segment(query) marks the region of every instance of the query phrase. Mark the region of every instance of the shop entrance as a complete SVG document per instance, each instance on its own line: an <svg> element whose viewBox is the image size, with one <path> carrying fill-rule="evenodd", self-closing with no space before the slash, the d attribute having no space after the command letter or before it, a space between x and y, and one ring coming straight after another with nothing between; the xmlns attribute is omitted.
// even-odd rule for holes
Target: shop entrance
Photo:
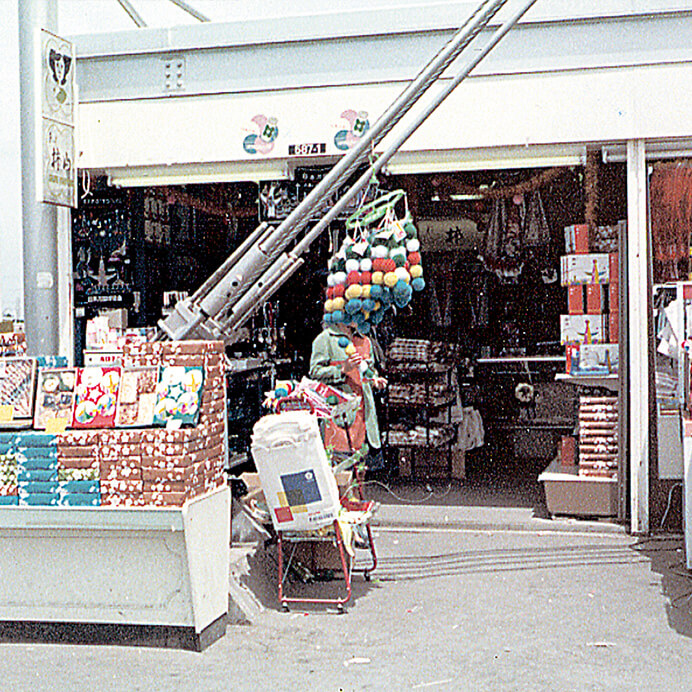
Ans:
<svg viewBox="0 0 692 692"><path fill-rule="evenodd" d="M404 189L419 232L427 285L407 307L381 324L376 338L385 358L401 339L426 341L446 351L454 399L446 421L465 429L441 449L400 447L384 434L390 481L455 488L457 501L483 505L532 507L539 514L548 512L538 477L559 455L563 439L575 436L580 388L557 377L567 369L560 316L570 313L567 287L561 285L560 258L566 253L564 228L585 223L601 232L601 250L613 239L613 229L626 215L625 165L603 163L591 156L587 166L384 176L378 181L383 190ZM87 341L86 321L103 310L123 309L122 326L142 328L155 324L172 300L195 289L261 221L281 218L312 183L309 166L293 181L118 190L100 180L83 200L74 222L75 301L78 319L77 363L96 345ZM328 259L345 231L339 221L312 246L304 266L247 325L243 339L226 349L237 370L229 385L229 431L233 470L246 470L252 466L247 454L251 426L261 414L262 394L275 380L307 376L311 342L320 330ZM393 422L390 402L385 395L378 402L382 428ZM589 395L613 395L611 390L590 388ZM405 369L391 384L407 384ZM604 293L601 311L605 314L608 300ZM592 334L594 342L608 337Z"/></svg>

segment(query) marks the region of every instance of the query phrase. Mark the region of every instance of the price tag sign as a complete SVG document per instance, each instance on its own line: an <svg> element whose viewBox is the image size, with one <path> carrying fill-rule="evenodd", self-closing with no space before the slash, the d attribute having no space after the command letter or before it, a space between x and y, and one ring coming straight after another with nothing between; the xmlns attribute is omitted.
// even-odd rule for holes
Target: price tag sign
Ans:
<svg viewBox="0 0 692 692"><path fill-rule="evenodd" d="M0 405L0 423L5 422L10 422L14 420L14 406L10 405Z"/></svg>
<svg viewBox="0 0 692 692"><path fill-rule="evenodd" d="M68 422L68 418L51 418L46 420L45 425L46 432L50 434L57 434L65 432Z"/></svg>

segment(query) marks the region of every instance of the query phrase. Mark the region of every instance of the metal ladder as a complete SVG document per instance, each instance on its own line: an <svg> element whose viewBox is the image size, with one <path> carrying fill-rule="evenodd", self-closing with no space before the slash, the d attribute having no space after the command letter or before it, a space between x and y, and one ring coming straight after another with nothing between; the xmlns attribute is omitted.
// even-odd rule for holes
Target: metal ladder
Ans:
<svg viewBox="0 0 692 692"><path fill-rule="evenodd" d="M537 0L523 0L520 6L492 35L486 44L465 61L457 73L401 131L386 149L349 188L339 191L359 168L368 162L376 147L461 54L509 0L483 0L453 37L428 63L360 139L358 144L345 154L285 220L275 227L262 223L248 237L193 295L177 303L172 313L159 322L159 339L218 339L230 344L237 340L237 331L304 262L301 256L330 223L385 165L411 135L458 85L474 69L531 7ZM297 242L298 237L313 217L324 214L316 224Z"/></svg>

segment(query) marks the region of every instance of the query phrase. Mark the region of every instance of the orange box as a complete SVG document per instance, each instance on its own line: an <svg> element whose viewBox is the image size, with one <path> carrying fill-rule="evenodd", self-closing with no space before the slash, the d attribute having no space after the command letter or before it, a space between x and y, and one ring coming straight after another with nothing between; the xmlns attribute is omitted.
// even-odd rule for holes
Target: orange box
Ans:
<svg viewBox="0 0 692 692"><path fill-rule="evenodd" d="M601 284L587 284L586 289L586 314L597 315L603 313L605 308L605 285Z"/></svg>
<svg viewBox="0 0 692 692"><path fill-rule="evenodd" d="M576 439L572 436L561 436L560 453L560 461L562 466L576 466Z"/></svg>
<svg viewBox="0 0 692 692"><path fill-rule="evenodd" d="M609 314L608 326L609 342L612 343L619 343L619 311L612 312L612 310Z"/></svg>
<svg viewBox="0 0 692 692"><path fill-rule="evenodd" d="M584 309L585 305L584 300L584 294L583 285L574 285L568 287L568 313L573 315L580 314L584 314Z"/></svg>
<svg viewBox="0 0 692 692"><path fill-rule="evenodd" d="M610 283L609 286L609 313L619 313L619 283Z"/></svg>
<svg viewBox="0 0 692 692"><path fill-rule="evenodd" d="M565 246L567 254L585 254L589 253L589 226L586 224L576 224L564 228L565 236Z"/></svg>
<svg viewBox="0 0 692 692"><path fill-rule="evenodd" d="M619 283L619 253L609 253L609 275L611 283Z"/></svg>

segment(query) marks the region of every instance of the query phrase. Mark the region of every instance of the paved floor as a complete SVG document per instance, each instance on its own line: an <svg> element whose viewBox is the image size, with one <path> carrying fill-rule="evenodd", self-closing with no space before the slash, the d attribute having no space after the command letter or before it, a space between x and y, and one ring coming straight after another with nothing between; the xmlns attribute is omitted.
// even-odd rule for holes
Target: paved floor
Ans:
<svg viewBox="0 0 692 692"><path fill-rule="evenodd" d="M83 645L1 644L0 669L3 690L389 690L692 690L692 581L684 568L680 538L668 536L641 542L620 532L478 530L394 527L375 530L381 565L369 584L358 577L347 615L316 611L281 613L277 607L270 577L272 562L260 553L250 554L250 568L242 579L252 585L261 603L250 625L228 626L226 636L200 654L168 649ZM317 586L326 590L342 586L333 582Z"/></svg>

